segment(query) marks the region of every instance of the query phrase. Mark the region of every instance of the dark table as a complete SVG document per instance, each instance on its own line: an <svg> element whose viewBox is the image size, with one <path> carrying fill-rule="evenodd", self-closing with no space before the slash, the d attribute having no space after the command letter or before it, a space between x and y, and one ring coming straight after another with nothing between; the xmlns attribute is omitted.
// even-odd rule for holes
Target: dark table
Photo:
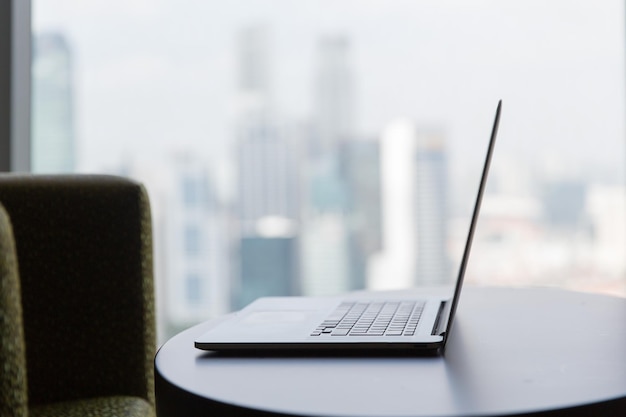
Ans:
<svg viewBox="0 0 626 417"><path fill-rule="evenodd" d="M217 321L203 323L178 334L162 346L155 359L157 412L159 417L182 416L258 416L281 415L308 416L523 416L626 416L626 299L554 289L470 288L464 290L454 328L442 357L226 357L194 349L193 340Z"/></svg>

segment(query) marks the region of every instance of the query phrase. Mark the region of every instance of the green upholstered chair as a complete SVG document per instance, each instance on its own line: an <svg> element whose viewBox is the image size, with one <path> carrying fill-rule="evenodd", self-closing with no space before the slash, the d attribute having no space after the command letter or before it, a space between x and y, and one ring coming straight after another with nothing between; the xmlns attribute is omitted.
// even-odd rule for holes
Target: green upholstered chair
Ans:
<svg viewBox="0 0 626 417"><path fill-rule="evenodd" d="M0 203L5 207L12 227L18 262L26 353L28 416L154 416L153 361L156 345L155 337L151 223L149 203L145 189L139 184L119 177L78 175L52 176L5 174L0 176Z"/></svg>
<svg viewBox="0 0 626 417"><path fill-rule="evenodd" d="M19 280L13 235L8 215L0 204L0 370L0 417L27 417L27 396L25 350L24 342Z"/></svg>

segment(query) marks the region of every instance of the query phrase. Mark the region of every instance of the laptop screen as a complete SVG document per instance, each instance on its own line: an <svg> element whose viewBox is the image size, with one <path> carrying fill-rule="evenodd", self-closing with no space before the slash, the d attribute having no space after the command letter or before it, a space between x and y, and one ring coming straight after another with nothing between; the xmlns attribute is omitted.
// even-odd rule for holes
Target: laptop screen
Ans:
<svg viewBox="0 0 626 417"><path fill-rule="evenodd" d="M498 130L502 105L502 99L498 103L491 135L481 177L480 182L467 237L465 248L463 253L456 284L449 312L449 316L444 336L444 344L452 327L453 321L456 311L460 293L462 287L470 253L475 230L479 214L488 175Z"/></svg>

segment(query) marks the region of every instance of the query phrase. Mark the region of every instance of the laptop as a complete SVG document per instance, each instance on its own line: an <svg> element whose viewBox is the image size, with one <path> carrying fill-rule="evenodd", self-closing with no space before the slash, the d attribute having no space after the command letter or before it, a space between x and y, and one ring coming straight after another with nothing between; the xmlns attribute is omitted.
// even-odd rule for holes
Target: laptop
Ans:
<svg viewBox="0 0 626 417"><path fill-rule="evenodd" d="M343 350L356 352L367 351L427 351L438 352L443 350L450 334L462 287L498 130L502 101L499 100L466 242L452 298L432 295L409 296L369 293L365 297L357 294L337 297L261 297L195 339L195 347L204 350L231 352L277 351L282 352Z"/></svg>

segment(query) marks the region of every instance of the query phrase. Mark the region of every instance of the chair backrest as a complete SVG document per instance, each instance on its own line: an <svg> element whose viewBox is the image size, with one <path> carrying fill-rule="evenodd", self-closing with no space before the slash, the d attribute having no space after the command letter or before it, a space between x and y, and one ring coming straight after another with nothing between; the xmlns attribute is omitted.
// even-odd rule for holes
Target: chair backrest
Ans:
<svg viewBox="0 0 626 417"><path fill-rule="evenodd" d="M20 289L18 273L18 269L12 230L9 217L0 203L0 371L0 417L27 417L27 390L26 369Z"/></svg>
<svg viewBox="0 0 626 417"><path fill-rule="evenodd" d="M153 381L153 361L156 345L155 338L151 224L149 202L144 188L139 184L119 177L76 175L50 176L6 174L0 176L0 201L6 208L12 221L19 263L27 356L29 402L34 405L75 399L113 395L129 395L142 397L154 404Z"/></svg>

